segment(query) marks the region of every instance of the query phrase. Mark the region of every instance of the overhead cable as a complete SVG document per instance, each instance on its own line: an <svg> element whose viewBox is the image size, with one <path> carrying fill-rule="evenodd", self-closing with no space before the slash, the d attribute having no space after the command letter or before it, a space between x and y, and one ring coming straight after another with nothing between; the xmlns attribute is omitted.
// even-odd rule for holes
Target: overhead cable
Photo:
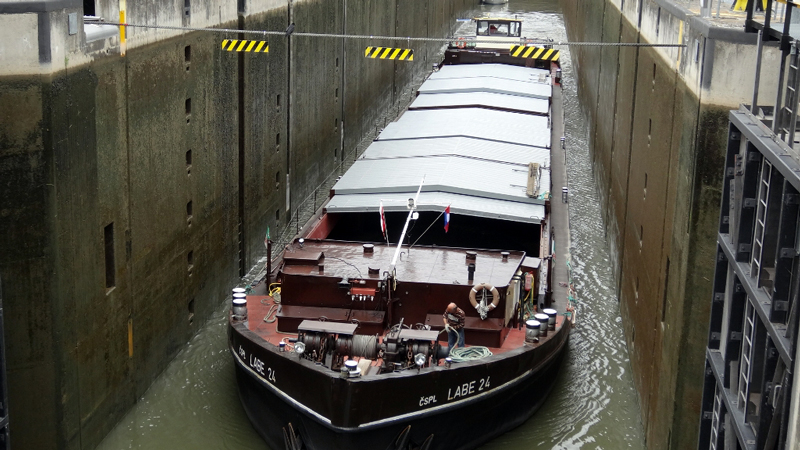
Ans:
<svg viewBox="0 0 800 450"><path fill-rule="evenodd" d="M311 33L294 31L290 36L295 37L330 38L356 39L378 41L436 42L447 43L463 37L467 42L484 43L498 43L494 41L484 40L464 36L458 37L435 38L425 37L391 36L324 33ZM286 36L286 31L246 30L223 28L204 28L162 25L147 25L127 23L107 22L95 22L94 24L101 25L122 26L136 28L145 28L184 31L195 31L231 34L231 33L261 36L265 37L272 35ZM538 45L569 46L637 47L686 47L686 44L664 44L613 42L576 42L554 41L543 39L534 39L522 37L520 41L529 44Z"/></svg>

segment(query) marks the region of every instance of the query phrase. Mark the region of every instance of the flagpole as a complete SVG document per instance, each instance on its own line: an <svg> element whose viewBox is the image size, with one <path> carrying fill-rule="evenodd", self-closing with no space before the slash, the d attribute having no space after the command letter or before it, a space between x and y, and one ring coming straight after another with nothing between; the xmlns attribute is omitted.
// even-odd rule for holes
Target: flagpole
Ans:
<svg viewBox="0 0 800 450"><path fill-rule="evenodd" d="M422 187L424 183L424 175L420 184L414 199L414 203L410 209L395 252L391 264L390 269L390 273L394 274L396 266L396 264L409 223L416 208L418 198Z"/></svg>
<svg viewBox="0 0 800 450"><path fill-rule="evenodd" d="M413 243L409 245L409 248L413 247L413 245L415 245L427 232L439 219L444 214L443 210L431 223L426 229Z"/></svg>
<svg viewBox="0 0 800 450"><path fill-rule="evenodd" d="M271 274L272 268L271 259L272 247L272 243L271 238L269 241L268 239L267 250L267 266L266 264L267 272L267 276L268 284L272 281Z"/></svg>
<svg viewBox="0 0 800 450"><path fill-rule="evenodd" d="M388 233L388 228L386 223L384 210L383 208L382 201L381 199L379 206L379 210L381 218L381 225L383 236L386 240L387 246L389 246Z"/></svg>

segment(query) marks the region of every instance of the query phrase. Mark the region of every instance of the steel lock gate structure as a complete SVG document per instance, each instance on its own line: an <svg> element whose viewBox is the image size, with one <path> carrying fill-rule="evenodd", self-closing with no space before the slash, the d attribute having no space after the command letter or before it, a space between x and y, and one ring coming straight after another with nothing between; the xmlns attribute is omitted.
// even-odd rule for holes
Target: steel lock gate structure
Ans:
<svg viewBox="0 0 800 450"><path fill-rule="evenodd" d="M3 301L2 288L2 281L0 278L0 450L6 450L10 449L9 427L8 402L8 398L6 368L5 337Z"/></svg>
<svg viewBox="0 0 800 450"><path fill-rule="evenodd" d="M770 23L774 2L769 0L761 24L754 19L752 0L749 5L746 31L759 33L753 104L729 113L728 145L724 173L708 341L698 449L791 449L798 440L800 393L794 375L798 369L796 354L800 313L800 166L800 144L797 140L798 90L800 86L800 30L790 26L792 14L800 17L795 5L789 2L782 11L787 15L779 30ZM761 50L766 41L778 41L781 52L777 96L773 107L758 106L758 86L762 63Z"/></svg>

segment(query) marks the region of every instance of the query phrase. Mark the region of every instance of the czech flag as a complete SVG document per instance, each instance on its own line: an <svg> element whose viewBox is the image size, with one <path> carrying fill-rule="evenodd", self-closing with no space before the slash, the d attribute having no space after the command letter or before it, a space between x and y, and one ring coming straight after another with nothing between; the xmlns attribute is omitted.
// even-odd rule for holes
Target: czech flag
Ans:
<svg viewBox="0 0 800 450"><path fill-rule="evenodd" d="M384 209L381 200L379 209L380 213L381 224L381 228L384 239L387 239L386 228L386 222L385 218Z"/></svg>
<svg viewBox="0 0 800 450"><path fill-rule="evenodd" d="M450 215L450 205L448 205L444 212L444 229L446 233L449 231Z"/></svg>

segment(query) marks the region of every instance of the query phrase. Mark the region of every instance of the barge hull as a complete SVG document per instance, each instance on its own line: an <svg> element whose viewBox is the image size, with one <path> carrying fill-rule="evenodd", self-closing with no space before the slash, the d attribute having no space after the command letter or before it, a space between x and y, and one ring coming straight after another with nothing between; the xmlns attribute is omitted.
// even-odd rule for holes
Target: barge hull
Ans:
<svg viewBox="0 0 800 450"><path fill-rule="evenodd" d="M471 449L522 424L538 410L555 384L559 370L566 352L561 349L554 358L515 385L476 401L467 402L457 410L449 409L430 415L388 422L384 425L363 431L330 426L303 412L269 389L265 389L263 382L237 363L236 373L240 399L253 426L271 448L284 448L284 427L288 432L290 422L302 441L306 450L368 449L386 450L416 448L432 435L429 450L452 450ZM410 424L410 437L407 447L396 447L396 439ZM515 414L509 414L508 410L515 410Z"/></svg>

